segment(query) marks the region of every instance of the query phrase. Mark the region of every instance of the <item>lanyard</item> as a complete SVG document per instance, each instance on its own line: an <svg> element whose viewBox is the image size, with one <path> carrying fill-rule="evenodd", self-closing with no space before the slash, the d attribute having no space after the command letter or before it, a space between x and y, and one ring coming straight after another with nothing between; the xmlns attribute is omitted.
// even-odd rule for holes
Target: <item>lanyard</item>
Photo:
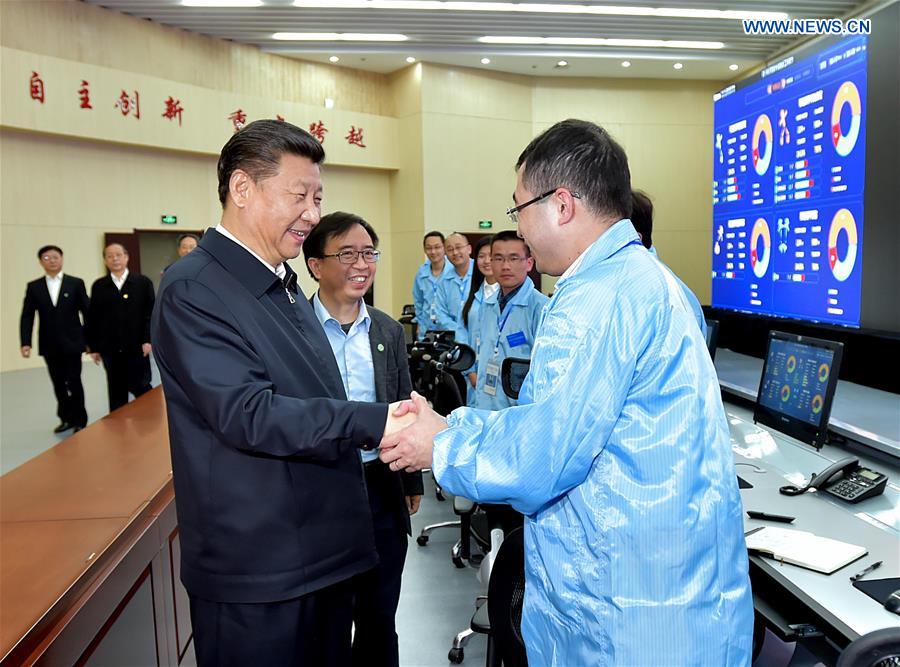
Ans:
<svg viewBox="0 0 900 667"><path fill-rule="evenodd" d="M493 358L497 358L499 351L499 347L503 329L514 307L514 305L511 301L506 304L506 312L505 316L501 314L498 318L498 336L493 353ZM501 322L501 315L503 320Z"/></svg>

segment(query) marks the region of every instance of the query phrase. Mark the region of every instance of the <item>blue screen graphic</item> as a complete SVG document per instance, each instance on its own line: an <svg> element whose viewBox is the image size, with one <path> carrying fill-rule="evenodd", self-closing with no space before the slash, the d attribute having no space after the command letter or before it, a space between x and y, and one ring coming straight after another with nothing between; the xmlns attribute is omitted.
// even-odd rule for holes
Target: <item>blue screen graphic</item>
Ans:
<svg viewBox="0 0 900 667"><path fill-rule="evenodd" d="M761 79L742 88L729 87L714 97L713 178L712 303L715 307L859 327L862 259L867 77L867 37L858 35L796 62L786 61L767 69Z"/></svg>
<svg viewBox="0 0 900 667"><path fill-rule="evenodd" d="M761 392L758 399L760 404L772 410L816 426L820 425L833 359L833 353L830 349L771 338Z"/></svg>

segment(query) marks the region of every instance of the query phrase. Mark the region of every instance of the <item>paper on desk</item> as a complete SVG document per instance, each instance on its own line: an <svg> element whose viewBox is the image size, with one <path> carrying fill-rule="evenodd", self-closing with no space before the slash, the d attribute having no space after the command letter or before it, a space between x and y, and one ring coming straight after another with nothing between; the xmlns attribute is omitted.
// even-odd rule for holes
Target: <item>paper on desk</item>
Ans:
<svg viewBox="0 0 900 667"><path fill-rule="evenodd" d="M792 529L767 526L746 535L746 544L748 549L773 558L778 561L803 567L827 574L830 574L865 555L868 551L864 547L819 536L809 532Z"/></svg>

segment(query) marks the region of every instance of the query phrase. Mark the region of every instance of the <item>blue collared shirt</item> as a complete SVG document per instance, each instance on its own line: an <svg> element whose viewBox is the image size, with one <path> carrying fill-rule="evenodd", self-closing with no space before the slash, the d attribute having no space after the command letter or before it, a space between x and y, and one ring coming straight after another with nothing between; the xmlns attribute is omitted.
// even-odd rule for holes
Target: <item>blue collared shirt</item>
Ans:
<svg viewBox="0 0 900 667"><path fill-rule="evenodd" d="M376 395L373 363L369 337L371 321L364 302L360 300L359 314L347 333L343 331L341 325L327 310L321 302L317 292L313 298L314 311L323 328L331 347L338 366L348 401L376 402ZM378 458L378 450L361 452L363 462L367 462Z"/></svg>
<svg viewBox="0 0 900 667"><path fill-rule="evenodd" d="M426 331L436 329L437 315L437 302L438 294L437 290L440 280L450 272L454 270L452 264L445 258L443 272L437 277L432 274L430 261L426 261L423 265L419 267L415 275L413 285L413 298L416 315L417 329L417 336L419 340L423 339Z"/></svg>
<svg viewBox="0 0 900 667"><path fill-rule="evenodd" d="M456 409L434 441L433 472L444 490L479 502L508 504L525 514L525 596L521 628L531 665L750 665L753 615L741 506L726 419L715 370L688 303L673 276L643 248L630 220L621 220L600 236L580 257L576 267L561 278L541 320L517 406L494 412L470 408Z"/></svg>
<svg viewBox="0 0 900 667"><path fill-rule="evenodd" d="M442 276L438 286L437 313L437 320L432 328L438 330L444 330L455 331L461 321L461 311L469 292L474 264L474 260L470 259L468 270L464 276L460 276L451 264L451 270Z"/></svg>
<svg viewBox="0 0 900 667"><path fill-rule="evenodd" d="M481 335L477 349L477 381L469 406L489 410L500 410L517 404L516 400L509 398L504 392L498 378L493 395L486 389L488 369L490 365L499 368L507 357L530 358L543 310L550 299L536 289L531 279L526 277L524 283L508 296L502 311L499 304L503 292L498 292L495 298L484 303L481 312Z"/></svg>

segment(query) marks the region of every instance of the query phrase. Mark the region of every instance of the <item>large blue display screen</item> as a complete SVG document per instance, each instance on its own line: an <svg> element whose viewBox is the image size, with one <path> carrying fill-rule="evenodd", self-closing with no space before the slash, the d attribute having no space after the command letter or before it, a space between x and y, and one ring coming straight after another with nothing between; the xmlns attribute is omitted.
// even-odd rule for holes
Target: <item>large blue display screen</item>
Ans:
<svg viewBox="0 0 900 667"><path fill-rule="evenodd" d="M762 77L743 87L730 87L714 96L713 177L712 304L717 307L859 327L862 257L865 166L867 37L856 35L803 60L788 59L764 70Z"/></svg>
<svg viewBox="0 0 900 667"><path fill-rule="evenodd" d="M777 339L771 339L765 368L766 372L758 398L760 404L772 410L814 425L819 425L827 396L828 380L831 374L834 354L831 349Z"/></svg>

